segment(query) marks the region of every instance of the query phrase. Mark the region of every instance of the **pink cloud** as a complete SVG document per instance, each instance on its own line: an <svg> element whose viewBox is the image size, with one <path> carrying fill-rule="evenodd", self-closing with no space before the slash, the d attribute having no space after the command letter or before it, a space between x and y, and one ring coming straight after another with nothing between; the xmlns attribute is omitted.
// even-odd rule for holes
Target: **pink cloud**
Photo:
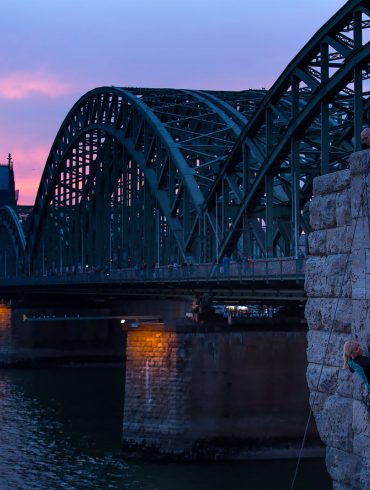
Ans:
<svg viewBox="0 0 370 490"><path fill-rule="evenodd" d="M70 84L60 81L53 75L41 70L31 72L15 72L4 76L0 76L0 98L7 99L20 99L29 97L36 94L51 97L56 97L64 95L71 92L73 89Z"/></svg>

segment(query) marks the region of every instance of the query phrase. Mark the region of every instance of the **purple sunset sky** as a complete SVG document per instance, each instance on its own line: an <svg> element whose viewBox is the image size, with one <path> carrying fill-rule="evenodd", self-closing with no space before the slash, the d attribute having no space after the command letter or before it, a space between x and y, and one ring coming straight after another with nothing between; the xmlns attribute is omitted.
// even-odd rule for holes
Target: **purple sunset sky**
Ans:
<svg viewBox="0 0 370 490"><path fill-rule="evenodd" d="M234 90L253 88L270 87L290 61L324 23L346 2L342 0L257 0L25 0L21 1L1 0L2 26L0 32L1 59L0 70L0 160L3 164L9 151L13 157L17 186L20 190L20 204L33 204L46 159L55 136L64 118L71 107L87 90L103 85Z"/></svg>

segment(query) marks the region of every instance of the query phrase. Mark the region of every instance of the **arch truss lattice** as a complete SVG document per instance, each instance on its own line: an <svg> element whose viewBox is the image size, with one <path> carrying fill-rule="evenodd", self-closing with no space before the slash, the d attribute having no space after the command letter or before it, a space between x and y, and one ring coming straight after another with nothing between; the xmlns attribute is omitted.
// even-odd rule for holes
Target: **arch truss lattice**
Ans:
<svg viewBox="0 0 370 490"><path fill-rule="evenodd" d="M239 251L246 255L269 257L279 255L298 255L302 236L310 230L307 215L307 203L311 195L313 177L346 167L349 154L361 148L360 136L362 125L369 123L370 25L369 1L357 0L349 2L331 19L324 25L293 60L272 87L245 127L208 195L205 204L205 213L208 231L212 229L218 257Z"/></svg>
<svg viewBox="0 0 370 490"><path fill-rule="evenodd" d="M117 268L156 263L165 264L171 259L181 261L190 256L196 261L203 260L203 206L208 192L229 154L243 126L264 95L264 91L247 91L222 97L222 93L181 90L101 88L93 90L80 99L71 110L60 128L49 155L41 181L31 222L27 253L30 260L30 268L35 272Z"/></svg>
<svg viewBox="0 0 370 490"><path fill-rule="evenodd" d="M369 66L370 60L370 13L368 0L351 0L324 25L290 63L269 91L255 90L233 92L105 87L89 91L70 110L57 134L46 163L28 227L26 245L16 233L8 211L3 211L2 222L16 249L17 262L25 246L24 271L32 274L65 272L70 270L111 269L156 264L165 265L169 260L203 262L219 259L225 254L265 257L298 255L302 237L310 230L306 213L314 176L346 167L349 153L360 148L360 134L362 125L369 122L370 106Z"/></svg>
<svg viewBox="0 0 370 490"><path fill-rule="evenodd" d="M17 215L13 208L9 206L0 207L0 277L18 276L24 269L24 265L25 247L26 245L24 233Z"/></svg>

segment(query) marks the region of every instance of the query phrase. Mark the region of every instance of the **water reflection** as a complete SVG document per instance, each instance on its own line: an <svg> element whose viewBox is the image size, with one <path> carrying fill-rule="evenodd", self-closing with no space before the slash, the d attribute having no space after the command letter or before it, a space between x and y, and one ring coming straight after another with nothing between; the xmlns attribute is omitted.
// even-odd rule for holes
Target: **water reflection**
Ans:
<svg viewBox="0 0 370 490"><path fill-rule="evenodd" d="M1 479L7 486L19 489L64 488L100 488L90 486L103 477L101 488L110 488L105 486L105 475L116 473L120 480L117 484L122 482L122 472L127 466L119 457L121 424L116 422L122 418L122 394L116 389L123 384L122 370L92 370L10 371L0 371L0 412L1 416L0 437L0 471Z"/></svg>
<svg viewBox="0 0 370 490"><path fill-rule="evenodd" d="M124 461L120 456L123 410L123 368L99 368L82 369L0 369L0 490L52 490L57 489L80 490L122 490L203 490L208 487L214 490L244 490L257 487L262 490L289 488L296 461L291 461L197 464L153 464ZM325 490L331 488L331 483L325 470L323 461L303 462L297 485L300 490ZM9 354L11 343L11 309L5 305L0 305L0 356Z"/></svg>
<svg viewBox="0 0 370 490"><path fill-rule="evenodd" d="M7 362L9 358L10 353L11 341L11 309L8 305L0 303L0 364L3 362Z"/></svg>
<svg viewBox="0 0 370 490"><path fill-rule="evenodd" d="M293 472L294 462L268 462L193 464L149 464L125 462L120 458L120 446L123 408L123 378L121 369L90 369L16 370L0 370L0 461L1 489L33 490L50 489L120 489L147 490L179 490L211 488L215 490L244 489L257 485L260 489L278 488L289 488L289 482ZM330 489L330 483L324 469L323 462L305 462L301 475L304 481L299 484L299 489Z"/></svg>
<svg viewBox="0 0 370 490"><path fill-rule="evenodd" d="M2 329L9 326L10 325L11 317L11 310L9 306L5 304L0 303L0 329Z"/></svg>

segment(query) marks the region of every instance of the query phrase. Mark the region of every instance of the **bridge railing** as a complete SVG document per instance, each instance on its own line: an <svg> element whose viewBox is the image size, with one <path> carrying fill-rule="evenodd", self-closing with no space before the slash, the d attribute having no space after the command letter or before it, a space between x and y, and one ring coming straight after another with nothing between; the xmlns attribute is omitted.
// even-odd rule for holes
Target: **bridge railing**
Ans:
<svg viewBox="0 0 370 490"><path fill-rule="evenodd" d="M223 281L285 280L292 279L302 279L304 275L304 258L274 258L272 259L265 259L249 260L245 262L235 262L216 264L207 263L203 264L188 264L180 266L175 265L146 268L132 268L112 270L98 270L82 272L71 271L60 274L44 275L36 275L28 277L6 278L0 276L0 283L14 284L71 283L81 284L86 283L124 283L147 282L175 282L212 281L216 282Z"/></svg>

